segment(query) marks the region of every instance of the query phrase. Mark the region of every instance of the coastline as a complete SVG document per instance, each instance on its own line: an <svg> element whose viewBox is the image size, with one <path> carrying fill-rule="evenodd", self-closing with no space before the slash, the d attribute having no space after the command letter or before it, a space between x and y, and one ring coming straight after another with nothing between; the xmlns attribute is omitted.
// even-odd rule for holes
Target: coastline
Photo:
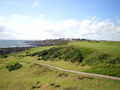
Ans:
<svg viewBox="0 0 120 90"><path fill-rule="evenodd" d="M11 54L9 53L14 53L22 51L25 51L29 49L30 48L36 47L34 46L29 46L27 47L12 47L0 48L0 55Z"/></svg>
<svg viewBox="0 0 120 90"><path fill-rule="evenodd" d="M22 43L19 39L19 43L13 40L12 42L8 40L9 42L11 45L10 46L10 47L0 47L0 55L2 55L7 54L14 53L27 50L30 48L41 46L46 46L61 45L67 45L68 43L68 41L66 40L57 39L55 40L28 40L30 41L26 40L22 41ZM5 42L3 45L5 44L5 46L8 42ZM17 43L19 44L14 44L16 43ZM12 46L11 46L12 44L14 45ZM3 43L2 41L1 43ZM14 43L12 43L13 41Z"/></svg>

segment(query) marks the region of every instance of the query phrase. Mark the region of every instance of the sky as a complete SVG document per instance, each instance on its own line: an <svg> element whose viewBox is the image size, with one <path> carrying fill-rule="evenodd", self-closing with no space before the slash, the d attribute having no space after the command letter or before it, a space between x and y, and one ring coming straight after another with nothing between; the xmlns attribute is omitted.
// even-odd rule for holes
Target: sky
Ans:
<svg viewBox="0 0 120 90"><path fill-rule="evenodd" d="M83 38L95 40L107 40L120 41L120 0L0 0L0 39L21 40L40 40L49 39L68 38Z"/></svg>

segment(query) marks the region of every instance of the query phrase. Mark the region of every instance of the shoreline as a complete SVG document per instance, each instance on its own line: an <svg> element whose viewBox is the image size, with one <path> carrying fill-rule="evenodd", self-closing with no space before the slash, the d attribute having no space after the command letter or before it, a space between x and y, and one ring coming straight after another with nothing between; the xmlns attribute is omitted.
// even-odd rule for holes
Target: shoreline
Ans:
<svg viewBox="0 0 120 90"><path fill-rule="evenodd" d="M0 48L0 55L2 55L14 53L22 51L25 51L29 49L29 48L33 48L37 46L31 46L25 47L27 46L23 47L12 47Z"/></svg>
<svg viewBox="0 0 120 90"><path fill-rule="evenodd" d="M27 50L30 48L41 46L47 46L60 45L67 45L68 43L68 41L67 40L63 40L57 39L55 40L32 40L34 41L30 40L30 41L25 40L24 42L25 44L19 44L23 46L20 46L15 46L13 43L13 46L7 47L0 47L0 55L8 54L13 53L14 53ZM22 45L26 45L24 46ZM14 43L15 43L15 42L14 41ZM22 42L21 41L21 43L22 43ZM3 45L4 45L4 44L3 43Z"/></svg>

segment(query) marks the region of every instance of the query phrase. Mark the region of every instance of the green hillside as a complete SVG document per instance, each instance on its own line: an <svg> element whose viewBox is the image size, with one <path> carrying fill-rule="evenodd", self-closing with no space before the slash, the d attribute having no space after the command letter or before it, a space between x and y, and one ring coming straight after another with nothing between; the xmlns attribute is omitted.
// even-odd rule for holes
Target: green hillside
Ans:
<svg viewBox="0 0 120 90"><path fill-rule="evenodd" d="M51 67L42 66L35 63L44 63L58 67L65 69L80 71L85 72L102 74L111 76L115 76L120 77L120 47L120 43L118 42L107 42L103 41L99 42L77 41L71 41L68 45L52 46L45 46L32 48L26 51L24 51L7 55L6 56L8 57L0 57L0 90L119 90L120 88L120 81L118 80L107 79L98 77L82 75L74 74L61 71L50 68ZM82 59L78 58L82 56Z"/></svg>
<svg viewBox="0 0 120 90"><path fill-rule="evenodd" d="M120 56L120 42L116 42L104 41L88 41L90 42L86 41L74 41L69 43L71 44L69 45L73 45L81 47L81 48L84 47L92 49L96 49L94 50L98 51L110 54L116 56L118 56L116 55Z"/></svg>
<svg viewBox="0 0 120 90"><path fill-rule="evenodd" d="M55 46L50 49L41 51L36 51L36 56L38 53L38 57L42 57L43 60L40 61L49 64L51 64L59 67L63 67L67 69L69 69L81 71L93 73L95 73L107 75L120 77L120 69L119 71L120 65L120 52L119 50L120 44L119 42L115 42L95 41L73 41L68 44L69 45L61 46ZM72 62L74 67L69 66L68 61L69 63ZM44 55L42 54L45 53ZM74 49L75 47L75 51ZM33 52L32 54L34 54ZM47 63L46 61L47 59ZM77 62L77 66L76 64ZM83 69L80 69L81 68Z"/></svg>

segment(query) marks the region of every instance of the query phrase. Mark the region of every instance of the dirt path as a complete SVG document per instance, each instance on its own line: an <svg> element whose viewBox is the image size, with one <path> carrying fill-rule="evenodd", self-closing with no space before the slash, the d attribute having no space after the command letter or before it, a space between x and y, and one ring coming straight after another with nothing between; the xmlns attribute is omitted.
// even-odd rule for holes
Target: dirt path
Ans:
<svg viewBox="0 0 120 90"><path fill-rule="evenodd" d="M68 70L60 68L50 65L41 63L36 63L43 66L45 66L50 67L55 69L63 71L68 72L79 74L86 75L99 77L111 79L118 80L120 80L120 78L118 77L110 76L97 74L88 73L76 71L70 70Z"/></svg>

